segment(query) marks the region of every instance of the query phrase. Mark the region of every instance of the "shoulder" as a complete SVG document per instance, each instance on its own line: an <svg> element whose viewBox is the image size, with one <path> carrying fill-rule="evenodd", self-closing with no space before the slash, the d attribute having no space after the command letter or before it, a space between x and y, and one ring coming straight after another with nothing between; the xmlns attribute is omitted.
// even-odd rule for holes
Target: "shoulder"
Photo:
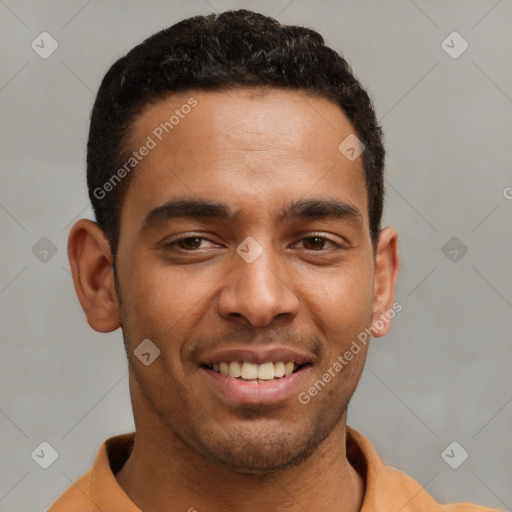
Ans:
<svg viewBox="0 0 512 512"><path fill-rule="evenodd" d="M75 510L80 509L81 512L96 512L98 509L90 498L91 490L91 481L92 469L82 476L69 487L47 511L48 512L68 512L71 510Z"/></svg>
<svg viewBox="0 0 512 512"><path fill-rule="evenodd" d="M383 463L372 444L362 433L347 425L347 456L350 462L364 478L366 484L364 500L361 512L385 511L416 512L502 512L500 510L467 503L442 504L435 500L425 489L426 484L422 485L406 473Z"/></svg>
<svg viewBox="0 0 512 512"><path fill-rule="evenodd" d="M400 494L408 499L408 502L403 504L402 512L504 512L498 509L469 503L457 503L445 504L437 502L417 481L405 473L397 469L390 466L384 466L383 475L383 479L390 490L396 490Z"/></svg>

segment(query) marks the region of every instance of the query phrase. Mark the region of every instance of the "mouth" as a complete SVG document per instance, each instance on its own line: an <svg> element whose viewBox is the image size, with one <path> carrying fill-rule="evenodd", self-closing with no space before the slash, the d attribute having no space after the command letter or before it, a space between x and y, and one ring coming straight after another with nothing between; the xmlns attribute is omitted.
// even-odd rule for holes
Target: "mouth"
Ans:
<svg viewBox="0 0 512 512"><path fill-rule="evenodd" d="M219 374L243 381L267 382L280 380L300 371L303 368L311 365L309 363L299 364L294 361L269 361L262 363L256 363L245 361L233 360L235 361L223 361L219 363L212 363L200 365L204 368Z"/></svg>
<svg viewBox="0 0 512 512"><path fill-rule="evenodd" d="M283 347L268 348L254 346L249 349L245 348L225 350L204 356L199 366L200 374L205 380L204 386L205 392L212 393L222 402L229 407L238 407L241 403L250 404L265 404L281 402L292 399L302 389L306 387L307 379L315 359L306 354Z"/></svg>

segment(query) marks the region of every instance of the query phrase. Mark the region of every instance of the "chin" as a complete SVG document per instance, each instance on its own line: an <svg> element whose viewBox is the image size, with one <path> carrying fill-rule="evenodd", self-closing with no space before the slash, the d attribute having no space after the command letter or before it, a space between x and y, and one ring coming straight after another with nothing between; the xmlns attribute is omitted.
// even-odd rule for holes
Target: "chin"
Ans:
<svg viewBox="0 0 512 512"><path fill-rule="evenodd" d="M281 422L273 421L255 421L252 425L243 422L235 427L223 428L214 435L202 436L200 443L200 451L204 457L237 473L263 476L298 465L311 456L332 430L324 425L322 429L308 428L303 424L298 425L295 430L288 425L286 429Z"/></svg>

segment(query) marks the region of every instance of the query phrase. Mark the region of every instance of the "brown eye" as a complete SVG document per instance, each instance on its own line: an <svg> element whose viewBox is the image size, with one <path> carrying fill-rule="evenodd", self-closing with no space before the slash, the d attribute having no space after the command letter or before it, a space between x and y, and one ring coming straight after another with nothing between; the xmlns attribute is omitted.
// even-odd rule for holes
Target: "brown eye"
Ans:
<svg viewBox="0 0 512 512"><path fill-rule="evenodd" d="M304 241L304 245L306 249L316 251L325 249L324 244L329 243L338 247L334 242L324 237L318 236L312 236L301 239Z"/></svg>
<svg viewBox="0 0 512 512"><path fill-rule="evenodd" d="M171 251L175 250L180 251L194 252L200 249L203 249L207 247L201 247L201 244L208 242L214 243L205 237L189 236L176 239L167 243L162 247L165 249Z"/></svg>
<svg viewBox="0 0 512 512"><path fill-rule="evenodd" d="M175 242L180 248L187 250L191 250L198 249L201 244L201 240L204 240L200 237L187 237L189 238L184 238Z"/></svg>

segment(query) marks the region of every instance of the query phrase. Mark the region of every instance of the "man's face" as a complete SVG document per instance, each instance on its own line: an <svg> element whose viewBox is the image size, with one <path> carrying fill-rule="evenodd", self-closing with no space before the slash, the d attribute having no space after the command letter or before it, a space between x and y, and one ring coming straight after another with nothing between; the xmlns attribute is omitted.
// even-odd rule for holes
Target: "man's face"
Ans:
<svg viewBox="0 0 512 512"><path fill-rule="evenodd" d="M131 369L131 391L136 421L178 439L208 459L239 471L267 470L305 459L346 416L346 407L361 375L366 355L366 346L307 405L298 400L299 393L307 391L371 324L374 301L374 261L368 223L366 190L361 156L352 162L339 151L338 144L355 131L338 106L325 99L312 98L301 92L272 89L261 95L261 90L247 88L220 92L193 91L174 95L147 108L133 125L131 150L140 148L150 135L156 144L137 166L123 203L117 263L122 325ZM261 369L263 378L271 368L282 373L281 363L299 362L299 371L284 377L248 381L217 372L217 363L246 362L247 377L257 363L275 362ZM229 215L197 216L175 216L177 208L158 208L178 198L224 204ZM192 109L158 139L155 130L193 97L198 102ZM133 352L147 338L159 348L161 354L146 367ZM342 206L340 215L323 216L320 208L301 208L308 201L337 201ZM286 208L295 203L296 208L283 217Z"/></svg>

